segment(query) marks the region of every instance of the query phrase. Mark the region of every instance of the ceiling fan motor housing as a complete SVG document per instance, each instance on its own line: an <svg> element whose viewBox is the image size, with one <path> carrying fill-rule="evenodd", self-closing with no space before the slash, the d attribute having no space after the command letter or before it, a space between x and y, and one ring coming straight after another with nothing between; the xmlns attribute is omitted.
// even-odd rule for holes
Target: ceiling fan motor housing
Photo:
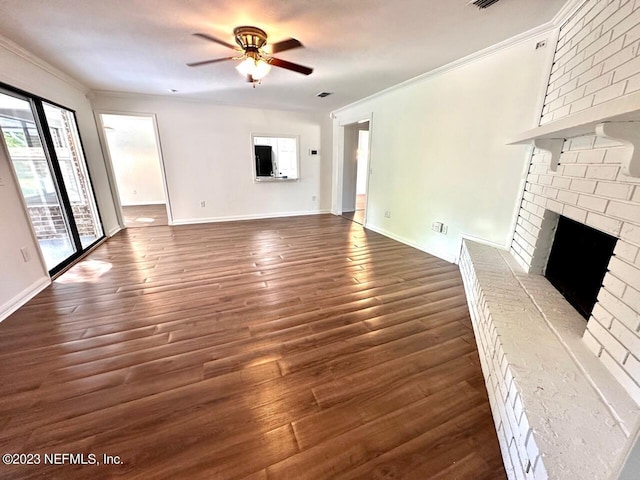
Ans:
<svg viewBox="0 0 640 480"><path fill-rule="evenodd" d="M267 34L263 30L256 27L248 26L241 26L234 29L235 41L245 50L252 50L257 51L265 45L267 41Z"/></svg>

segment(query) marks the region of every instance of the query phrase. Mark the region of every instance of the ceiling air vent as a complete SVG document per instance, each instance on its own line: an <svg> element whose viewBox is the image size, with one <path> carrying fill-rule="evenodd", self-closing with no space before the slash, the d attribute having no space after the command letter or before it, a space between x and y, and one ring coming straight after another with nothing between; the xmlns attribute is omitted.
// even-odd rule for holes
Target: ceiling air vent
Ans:
<svg viewBox="0 0 640 480"><path fill-rule="evenodd" d="M331 92L320 92L315 95L320 98L324 98L332 94Z"/></svg>
<svg viewBox="0 0 640 480"><path fill-rule="evenodd" d="M475 0L468 3L474 5L481 9L487 8L488 7L499 1L500 0Z"/></svg>

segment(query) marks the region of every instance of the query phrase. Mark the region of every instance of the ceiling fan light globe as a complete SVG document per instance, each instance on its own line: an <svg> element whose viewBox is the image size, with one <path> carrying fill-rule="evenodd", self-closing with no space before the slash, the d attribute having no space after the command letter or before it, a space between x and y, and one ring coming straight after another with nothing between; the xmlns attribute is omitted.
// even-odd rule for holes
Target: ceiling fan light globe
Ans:
<svg viewBox="0 0 640 480"><path fill-rule="evenodd" d="M253 79L258 80L262 79L270 72L271 66L265 61L261 59L255 59L248 57L243 60L236 68L240 74L246 77L250 75Z"/></svg>
<svg viewBox="0 0 640 480"><path fill-rule="evenodd" d="M252 75L254 79L259 80L265 77L269 72L272 65L261 59L255 62L255 67L254 71Z"/></svg>
<svg viewBox="0 0 640 480"><path fill-rule="evenodd" d="M252 73L255 67L254 68L255 61L251 58L245 58L241 63L236 66L237 71L242 75L246 77Z"/></svg>

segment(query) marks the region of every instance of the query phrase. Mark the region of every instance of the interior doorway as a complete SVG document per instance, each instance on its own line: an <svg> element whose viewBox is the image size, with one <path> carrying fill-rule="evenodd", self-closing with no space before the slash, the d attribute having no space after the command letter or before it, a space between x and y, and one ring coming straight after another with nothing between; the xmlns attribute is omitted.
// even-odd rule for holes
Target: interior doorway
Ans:
<svg viewBox="0 0 640 480"><path fill-rule="evenodd" d="M367 199L367 184L369 169L369 147L370 143L369 132L369 120L344 126L344 152L343 177L342 216L362 225L365 224Z"/></svg>
<svg viewBox="0 0 640 480"><path fill-rule="evenodd" d="M136 115L101 113L100 120L116 186L116 190L121 209L124 226L130 228L156 226L165 226L169 224L170 212L164 177L164 173L156 129L154 115Z"/></svg>

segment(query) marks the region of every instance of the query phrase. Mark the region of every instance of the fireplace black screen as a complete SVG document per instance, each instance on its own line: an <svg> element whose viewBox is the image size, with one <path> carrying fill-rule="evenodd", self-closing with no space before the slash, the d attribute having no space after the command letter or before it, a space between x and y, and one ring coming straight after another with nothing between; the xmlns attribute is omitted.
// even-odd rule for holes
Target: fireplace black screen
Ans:
<svg viewBox="0 0 640 480"><path fill-rule="evenodd" d="M617 240L616 238L587 226L561 216L557 227L545 274L548 280L564 295L568 302L572 304L584 318L588 319L595 304L604 277Z"/></svg>

